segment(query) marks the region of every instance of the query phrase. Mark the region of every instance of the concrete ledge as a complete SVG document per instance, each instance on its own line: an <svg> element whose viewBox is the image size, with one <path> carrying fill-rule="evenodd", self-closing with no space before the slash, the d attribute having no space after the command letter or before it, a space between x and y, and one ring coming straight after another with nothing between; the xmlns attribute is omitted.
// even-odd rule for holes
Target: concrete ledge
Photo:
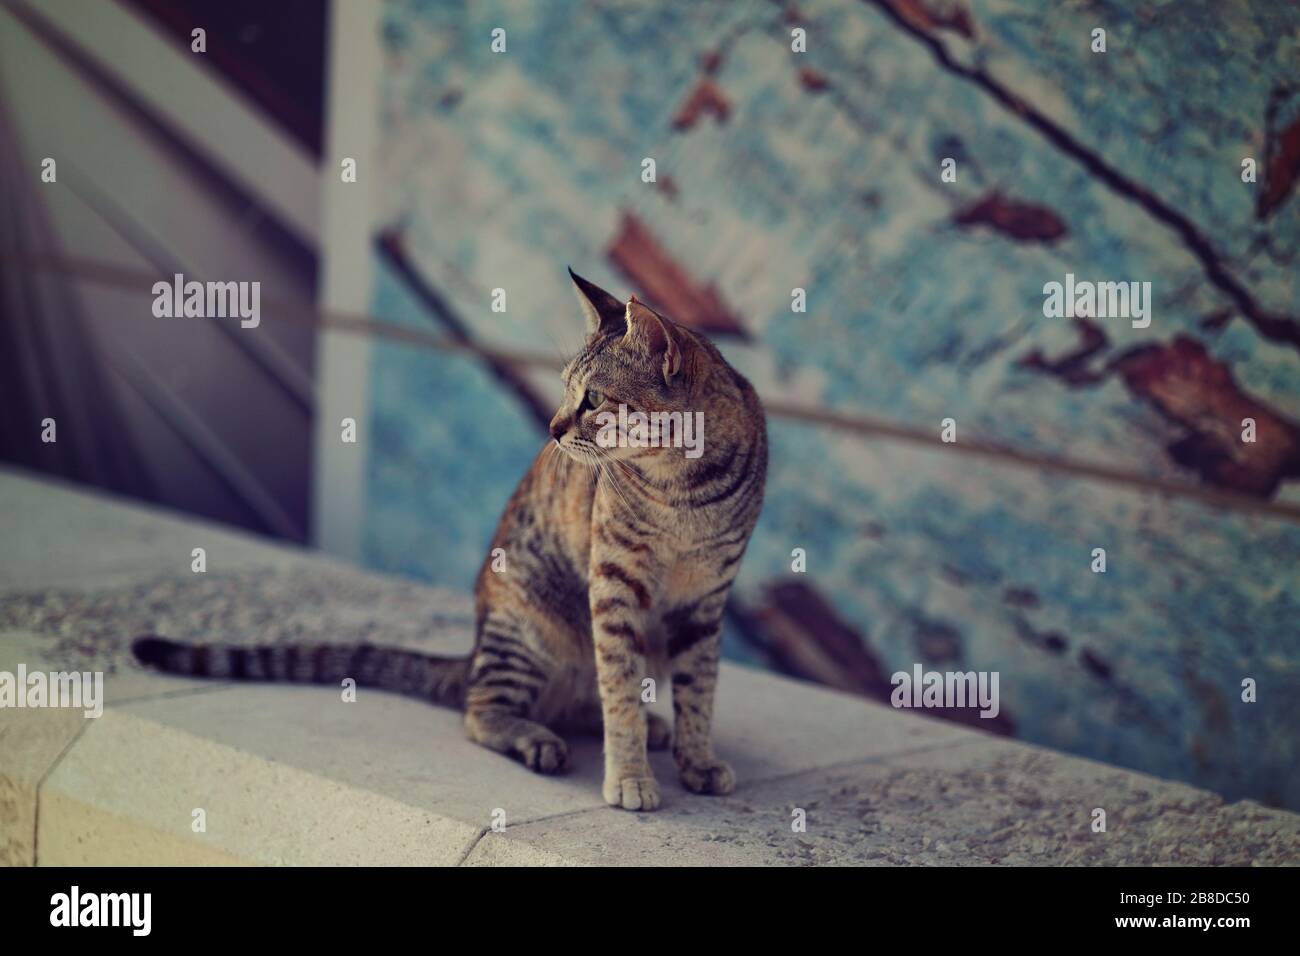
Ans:
<svg viewBox="0 0 1300 956"><path fill-rule="evenodd" d="M1300 816L1247 803L1231 805L1204 791L995 737L771 675L724 665L718 698L717 749L737 770L738 790L728 798L698 797L680 788L668 754L652 755L666 802L656 814L631 814L606 808L600 799L600 741L575 740L573 773L546 779L464 740L458 713L363 689L351 704L332 688L225 684L167 678L142 671L126 658L130 635L159 626L180 639L387 641L443 654L469 648L468 598L371 575L302 553L0 472L0 499L23 502L0 518L0 535L44 550L34 564L53 575L45 587L31 567L0 581L0 669L104 669L106 673L106 713L96 720L63 710L0 710L0 862L9 865L189 864L632 865L985 864L1279 864L1300 862ZM188 572L189 547L219 540L221 560L202 576ZM132 541L120 566L106 560L124 534ZM1107 832L1091 831L1092 810L1106 809ZM205 832L192 828L196 808L205 812ZM0 565L1 576L18 566L10 554Z"/></svg>
<svg viewBox="0 0 1300 956"><path fill-rule="evenodd" d="M375 793L183 732L117 709L97 721L58 766L42 789L37 842L41 865L125 865L238 863L315 865L336 864L455 865L479 833L476 828ZM197 808L204 812L206 832L194 833L192 812Z"/></svg>
<svg viewBox="0 0 1300 956"><path fill-rule="evenodd" d="M555 865L566 864L679 865L1281 865L1300 860L1300 836L1294 815L1249 804L1225 806L1218 797L1187 787L1034 748L984 739L972 740L742 787L730 798L685 804L664 815L609 817L574 815L544 820L481 839L465 862L469 865ZM1108 809L1107 833L1091 832L1092 808ZM791 818L797 808L806 811L807 832L792 833Z"/></svg>
<svg viewBox="0 0 1300 956"><path fill-rule="evenodd" d="M36 864L36 835L38 794L45 778L85 726L86 720L80 713L64 711L7 711L0 711L0 866L30 866Z"/></svg>

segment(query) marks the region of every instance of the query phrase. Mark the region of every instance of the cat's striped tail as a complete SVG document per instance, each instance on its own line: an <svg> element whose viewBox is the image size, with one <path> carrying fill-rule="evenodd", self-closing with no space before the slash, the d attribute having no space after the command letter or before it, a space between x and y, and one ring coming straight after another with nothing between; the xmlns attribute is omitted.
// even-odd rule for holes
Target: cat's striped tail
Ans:
<svg viewBox="0 0 1300 956"><path fill-rule="evenodd" d="M444 706L462 707L470 659L432 656L406 650L368 645L278 645L244 646L217 644L185 644L154 635L143 635L134 641L131 648L137 660L164 672L178 675L236 680L316 683L340 685L345 678L355 679L357 686L375 688L410 696Z"/></svg>

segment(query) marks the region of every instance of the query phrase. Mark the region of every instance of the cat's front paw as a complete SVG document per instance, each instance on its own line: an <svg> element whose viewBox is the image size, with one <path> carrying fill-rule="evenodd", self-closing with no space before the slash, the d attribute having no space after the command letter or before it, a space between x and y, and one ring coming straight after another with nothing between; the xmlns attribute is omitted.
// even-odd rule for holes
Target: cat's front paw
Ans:
<svg viewBox="0 0 1300 956"><path fill-rule="evenodd" d="M533 772L546 775L562 773L568 769L569 763L568 748L564 741L556 735L542 728L540 732L529 736L517 743L516 752L523 763Z"/></svg>
<svg viewBox="0 0 1300 956"><path fill-rule="evenodd" d="M681 766L679 771L682 784L689 790L697 794L724 795L732 793L735 785L734 773L727 763L717 760L696 763L688 763Z"/></svg>
<svg viewBox="0 0 1300 956"><path fill-rule="evenodd" d="M652 777L640 777L610 778L606 777L603 787L603 796L607 803L613 807L636 811L652 811L660 806L660 795L657 781Z"/></svg>

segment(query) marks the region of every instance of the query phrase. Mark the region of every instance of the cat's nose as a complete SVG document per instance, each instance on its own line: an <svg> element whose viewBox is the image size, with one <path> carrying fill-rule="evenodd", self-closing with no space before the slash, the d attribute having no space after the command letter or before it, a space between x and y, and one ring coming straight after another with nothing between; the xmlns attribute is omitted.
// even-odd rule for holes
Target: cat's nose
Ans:
<svg viewBox="0 0 1300 956"><path fill-rule="evenodd" d="M550 424L549 429L551 436L558 445L561 438L567 429L567 423L558 420L554 420Z"/></svg>

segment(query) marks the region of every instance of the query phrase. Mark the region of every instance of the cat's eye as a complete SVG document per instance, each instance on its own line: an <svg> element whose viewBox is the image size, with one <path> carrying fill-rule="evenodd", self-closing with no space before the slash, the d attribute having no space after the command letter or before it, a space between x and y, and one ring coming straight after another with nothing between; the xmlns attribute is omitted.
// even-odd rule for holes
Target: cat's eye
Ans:
<svg viewBox="0 0 1300 956"><path fill-rule="evenodd" d="M589 408L594 409L598 407L604 402L605 396L599 391L588 389L585 394L585 403Z"/></svg>

